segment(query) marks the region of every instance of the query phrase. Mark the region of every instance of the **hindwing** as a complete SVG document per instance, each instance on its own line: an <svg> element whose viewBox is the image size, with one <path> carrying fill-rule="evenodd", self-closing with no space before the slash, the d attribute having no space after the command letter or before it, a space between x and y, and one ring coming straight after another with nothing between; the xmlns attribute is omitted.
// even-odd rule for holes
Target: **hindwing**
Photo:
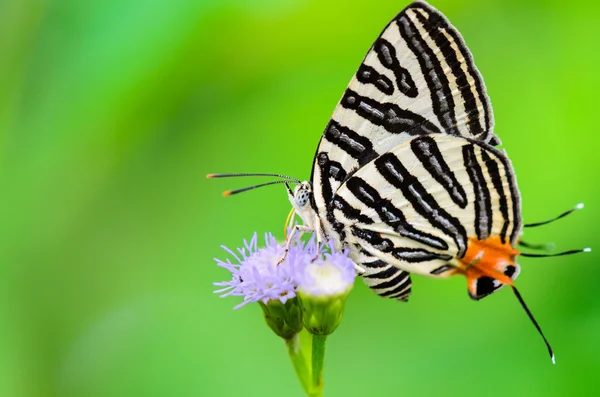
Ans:
<svg viewBox="0 0 600 397"><path fill-rule="evenodd" d="M345 236L343 245L351 247L357 245L367 254L408 272L429 276L442 277L452 274L458 260L464 257L471 241L486 241L496 239L503 244L515 245L521 230L520 198L511 164L504 152L484 143L460 137L443 134L416 137L401 144L368 163L347 179L336 192L328 209Z"/></svg>

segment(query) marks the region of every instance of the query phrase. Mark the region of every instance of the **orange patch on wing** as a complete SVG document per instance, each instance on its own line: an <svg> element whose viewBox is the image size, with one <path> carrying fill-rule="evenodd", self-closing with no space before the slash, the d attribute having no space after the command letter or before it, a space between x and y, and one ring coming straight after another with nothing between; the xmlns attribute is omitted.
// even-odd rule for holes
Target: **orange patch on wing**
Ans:
<svg viewBox="0 0 600 397"><path fill-rule="evenodd" d="M484 276L490 277L506 285L514 285L512 278L504 274L504 269L508 266L515 266L515 258L520 252L513 247L508 243L502 244L500 238L494 236L484 240L479 240L476 238L469 238L469 242L467 250L464 257L459 260L463 266L456 271L465 275L470 286L472 281Z"/></svg>

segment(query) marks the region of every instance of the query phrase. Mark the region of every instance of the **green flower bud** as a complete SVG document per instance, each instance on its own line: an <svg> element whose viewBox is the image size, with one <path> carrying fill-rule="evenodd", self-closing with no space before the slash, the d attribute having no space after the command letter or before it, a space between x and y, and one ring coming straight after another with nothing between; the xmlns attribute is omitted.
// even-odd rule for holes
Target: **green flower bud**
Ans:
<svg viewBox="0 0 600 397"><path fill-rule="evenodd" d="M343 312L347 294L327 297L317 297L300 292L301 303L303 315L303 323L305 327L311 334L320 335L330 335L339 325L343 316Z"/></svg>
<svg viewBox="0 0 600 397"><path fill-rule="evenodd" d="M355 277L354 264L346 255L333 252L322 259L316 260L305 267L303 276L299 278L297 294L300 298L302 309L304 326L312 335L328 335L335 331L342 319L346 299L353 286Z"/></svg>
<svg viewBox="0 0 600 397"><path fill-rule="evenodd" d="M302 312L300 307L300 303L297 296L282 303L278 300L271 300L266 303L259 302L261 308L266 322L273 332L282 338L288 340L292 338L302 330Z"/></svg>

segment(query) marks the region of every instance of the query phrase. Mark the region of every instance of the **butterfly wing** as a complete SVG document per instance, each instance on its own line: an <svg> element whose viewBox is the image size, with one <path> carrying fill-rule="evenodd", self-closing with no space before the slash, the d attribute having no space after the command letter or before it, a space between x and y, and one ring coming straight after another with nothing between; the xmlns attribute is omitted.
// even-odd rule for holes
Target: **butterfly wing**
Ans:
<svg viewBox="0 0 600 397"><path fill-rule="evenodd" d="M391 264L371 255L356 245L354 250L350 251L354 253L353 258L365 271L362 275L363 281L378 295L385 298L395 299L404 302L408 301L412 284L409 273Z"/></svg>
<svg viewBox="0 0 600 397"><path fill-rule="evenodd" d="M359 248L364 253L404 271L435 277L446 277L465 267L463 261L474 251L469 249L477 244L496 244L492 247L512 247L516 244L521 228L520 198L511 164L504 152L484 143L457 136L435 134L416 137L399 145L360 168L341 185L334 196L328 209L329 218L335 221L332 229L344 236L342 247ZM486 279L478 282L486 274L474 272L469 282L469 292L477 299L489 294L502 285ZM508 262L498 261L493 272L505 274L513 280L518 274L518 266ZM368 262L362 262L362 267L369 267Z"/></svg>
<svg viewBox="0 0 600 397"><path fill-rule="evenodd" d="M348 177L373 159L415 136L439 133L468 137L495 145L500 142L493 133L493 114L483 81L460 34L439 11L425 3L415 2L404 9L388 24L367 54L335 110L318 146L312 171L313 199L312 205L332 239L341 240L345 237L332 229L336 219L327 210L337 190ZM405 276L399 272L396 277Z"/></svg>
<svg viewBox="0 0 600 397"><path fill-rule="evenodd" d="M425 3L415 2L403 10L388 24L367 54L345 92L324 132L315 157L312 180L315 184L317 204L322 210L345 176L367 163L374 158L416 135L442 132L447 134L463 136L495 144L499 142L493 133L493 114L484 83L460 34L440 12ZM322 166L326 161L329 174L324 174Z"/></svg>

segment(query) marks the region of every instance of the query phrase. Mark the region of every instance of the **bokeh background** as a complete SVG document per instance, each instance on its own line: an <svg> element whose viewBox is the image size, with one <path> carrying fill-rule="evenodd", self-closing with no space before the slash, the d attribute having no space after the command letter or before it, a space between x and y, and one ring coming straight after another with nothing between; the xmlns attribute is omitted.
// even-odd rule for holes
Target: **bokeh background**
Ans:
<svg viewBox="0 0 600 397"><path fill-rule="evenodd" d="M2 0L0 12L0 397L42 396L303 396L281 342L266 328L256 305L233 311L236 298L218 299L211 282L225 280L228 273L214 265L213 257L226 258L219 245L237 246L255 232L281 232L289 206L282 187L271 187L225 199L219 194L225 189L245 186L249 180L205 180L209 172L277 172L308 179L315 147L333 109L359 63L384 25L409 2L388 0L339 2L328 0L62 1ZM415 277L412 299L407 305L380 299L359 282L349 299L345 320L327 344L326 396L403 396L456 395L591 396L600 394L600 306L598 257L595 252L568 257L519 260L523 268L518 285L556 350L557 365L551 365L542 341L508 289L476 303L468 299L464 279L435 280ZM527 241L556 243L558 249L600 247L597 226L600 222L598 96L600 89L598 26L600 2L578 2L576 8L562 1L499 1L479 2L440 0L434 2L463 33L484 76L495 109L496 130L516 167L526 222L547 219L583 200L587 208L553 225L527 231Z"/></svg>

